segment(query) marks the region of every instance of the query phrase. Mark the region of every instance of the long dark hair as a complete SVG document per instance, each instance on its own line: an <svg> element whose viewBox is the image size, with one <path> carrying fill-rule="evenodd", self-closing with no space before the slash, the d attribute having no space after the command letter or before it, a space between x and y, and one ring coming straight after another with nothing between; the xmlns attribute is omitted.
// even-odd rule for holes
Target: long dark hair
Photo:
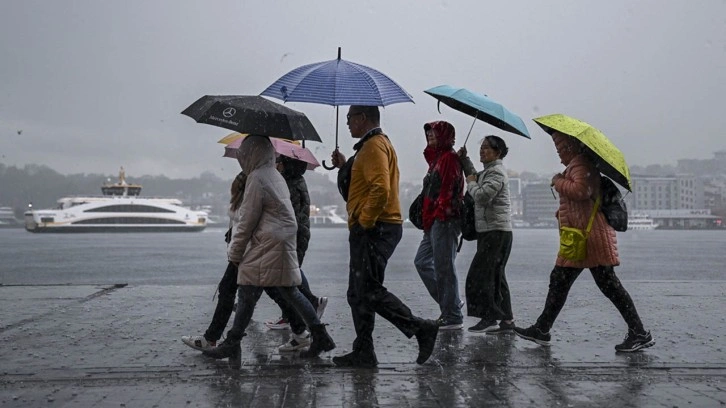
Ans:
<svg viewBox="0 0 726 408"><path fill-rule="evenodd" d="M233 181L231 186L231 190L230 207L232 211L236 211L238 209L242 202L244 195L246 180L247 178L244 172L240 172Z"/></svg>

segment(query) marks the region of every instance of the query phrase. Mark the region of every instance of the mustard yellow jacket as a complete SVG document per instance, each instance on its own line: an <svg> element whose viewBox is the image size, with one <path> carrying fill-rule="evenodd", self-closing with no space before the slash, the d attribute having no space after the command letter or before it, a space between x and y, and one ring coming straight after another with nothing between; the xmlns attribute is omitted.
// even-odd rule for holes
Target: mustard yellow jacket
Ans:
<svg viewBox="0 0 726 408"><path fill-rule="evenodd" d="M377 221L395 224L402 224L402 220L399 196L399 172L396 153L388 138L384 135L380 134L372 137L364 143L357 154L353 163L347 203L348 221L349 228L357 223L366 229L372 228Z"/></svg>

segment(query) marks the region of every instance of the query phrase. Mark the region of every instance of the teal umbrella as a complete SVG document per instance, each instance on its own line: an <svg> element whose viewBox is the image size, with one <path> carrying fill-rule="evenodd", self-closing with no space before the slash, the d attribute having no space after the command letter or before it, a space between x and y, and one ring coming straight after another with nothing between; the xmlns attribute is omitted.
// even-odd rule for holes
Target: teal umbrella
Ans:
<svg viewBox="0 0 726 408"><path fill-rule="evenodd" d="M423 91L435 98L441 103L475 118L490 124L502 130L520 135L529 139L531 139L528 131L522 119L499 103L493 100L486 95L473 92L463 88L455 88L448 85L442 85ZM471 127L464 143L465 145L471 131Z"/></svg>

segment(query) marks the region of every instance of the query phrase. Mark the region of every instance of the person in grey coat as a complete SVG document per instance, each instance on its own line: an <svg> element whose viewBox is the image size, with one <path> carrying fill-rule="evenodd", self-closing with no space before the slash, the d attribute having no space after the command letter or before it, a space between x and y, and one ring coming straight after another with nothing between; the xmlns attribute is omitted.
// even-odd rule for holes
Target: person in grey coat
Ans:
<svg viewBox="0 0 726 408"><path fill-rule="evenodd" d="M511 206L509 192L509 180L501 161L508 154L508 148L502 139L493 135L485 137L480 146L480 160L484 165L484 170L477 173L471 161L467 156L466 148L462 147L459 152L467 182L467 191L473 197L475 214L477 237L477 250L469 269L465 285L468 316L479 317L481 321L467 330L471 332L493 334L513 331L514 326L509 289L505 273L505 268L510 254L512 243Z"/></svg>
<svg viewBox="0 0 726 408"><path fill-rule="evenodd" d="M296 287L302 283L296 248L297 226L288 188L284 179L275 167L275 151L270 141L266 136L250 135L240 145L237 155L238 161L247 177L244 199L235 216L234 228L228 250L228 260L238 266L238 307L233 326L228 332L226 340L212 350L205 350L204 354L217 359L229 358L230 367L239 369L241 362L240 342L250 321L256 305L265 287L275 287L282 296L298 313L310 330L313 340L308 351L301 353L301 357L317 357L321 352L335 349L335 344L318 318L315 309Z"/></svg>

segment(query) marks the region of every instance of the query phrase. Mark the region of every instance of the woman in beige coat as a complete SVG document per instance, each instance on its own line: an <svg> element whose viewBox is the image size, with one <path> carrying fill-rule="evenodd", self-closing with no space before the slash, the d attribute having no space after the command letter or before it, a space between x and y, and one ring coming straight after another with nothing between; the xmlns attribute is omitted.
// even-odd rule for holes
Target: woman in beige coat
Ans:
<svg viewBox="0 0 726 408"><path fill-rule="evenodd" d="M623 286L615 274L614 267L619 265L616 235L615 231L607 222L602 212L598 210L595 215L591 231L587 240L587 255L585 260L579 261L568 260L558 255L555 266L551 273L549 288L544 309L536 323L528 328L515 328L515 333L523 338L549 347L550 336L549 331L566 301L570 288L584 268L589 268L599 289L616 307L627 324L629 329L624 342L615 346L616 351L630 352L649 347L655 344L650 332L645 330L630 295ZM552 185L560 196L560 205L556 215L561 226L573 227L585 231L595 205L595 198L600 196L600 173L589 157L589 149L574 138L554 131L552 137L562 163L566 168L563 173L555 175L552 179Z"/></svg>
<svg viewBox="0 0 726 408"><path fill-rule="evenodd" d="M276 170L274 148L267 137L252 135L245 138L238 151L237 158L247 178L244 199L235 214L234 228L228 251L228 261L238 265L238 308L232 329L228 331L226 340L217 347L203 353L215 358L230 358L230 367L240 368L240 343L264 287L275 287L286 301L293 306L310 330L313 340L309 350L301 353L301 357L317 357L321 352L331 350L336 346L326 331L325 325L321 324L312 305L298 290L301 280L296 248L297 225L287 185L281 174Z"/></svg>

